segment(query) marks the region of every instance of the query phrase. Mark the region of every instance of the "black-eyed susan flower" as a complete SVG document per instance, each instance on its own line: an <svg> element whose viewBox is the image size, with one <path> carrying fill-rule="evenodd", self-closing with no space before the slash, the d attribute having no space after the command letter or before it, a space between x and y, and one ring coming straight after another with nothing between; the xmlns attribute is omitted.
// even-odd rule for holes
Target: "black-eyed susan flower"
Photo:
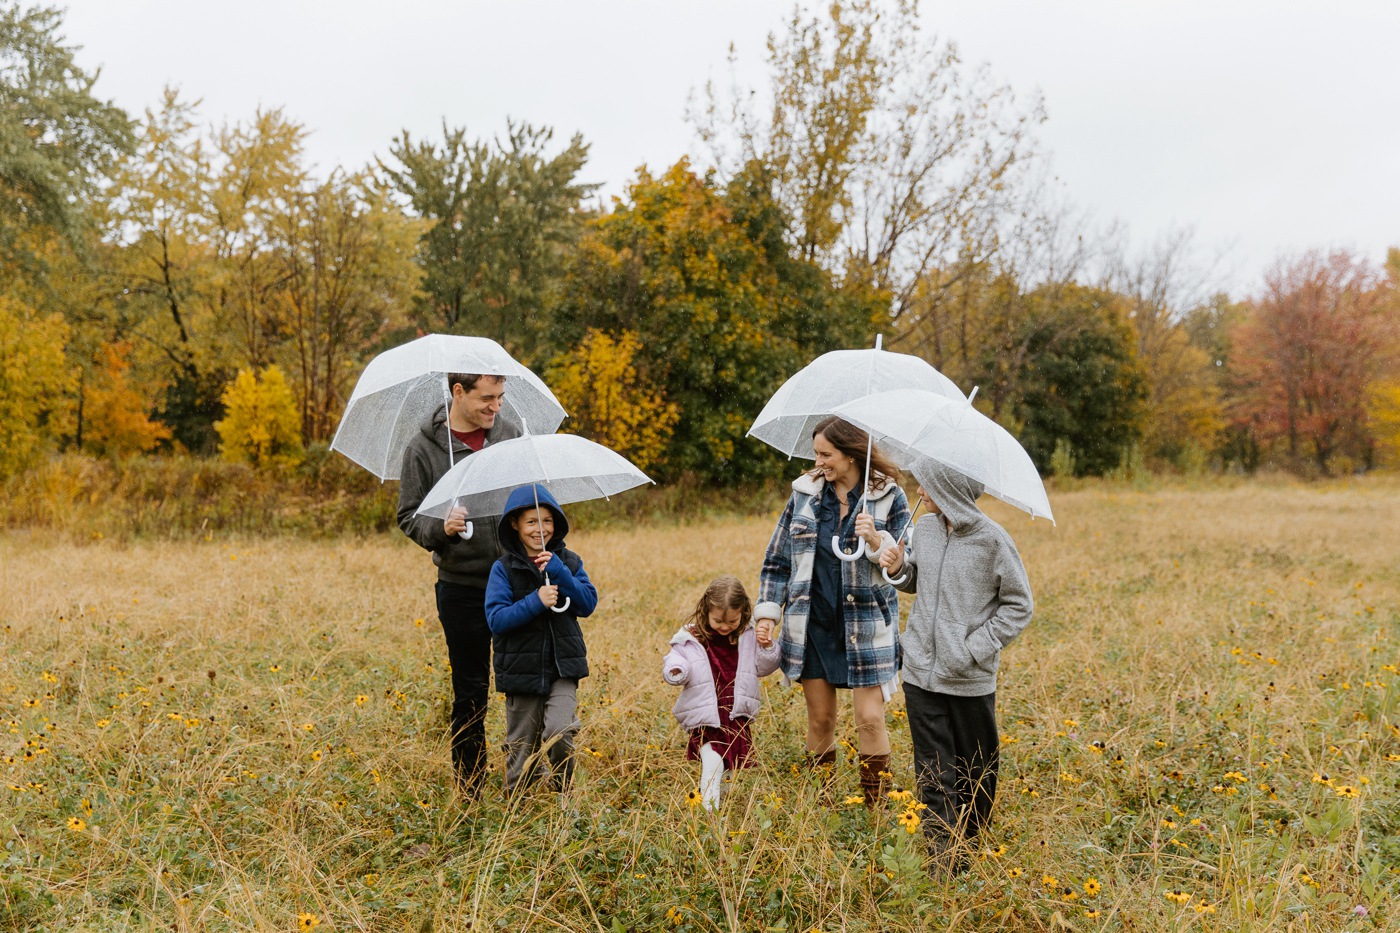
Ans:
<svg viewBox="0 0 1400 933"><path fill-rule="evenodd" d="M91 801L85 798L81 800L80 807L88 818L91 818L93 811Z"/></svg>
<svg viewBox="0 0 1400 933"><path fill-rule="evenodd" d="M1048 874L1042 875L1042 885L1048 889L1053 889L1058 886L1058 879Z"/></svg>
<svg viewBox="0 0 1400 933"><path fill-rule="evenodd" d="M83 832L86 828L86 822L82 819L75 816L67 819L67 828L72 831L77 832Z"/></svg>
<svg viewBox="0 0 1400 933"><path fill-rule="evenodd" d="M1165 898L1179 905L1184 905L1190 901L1192 894L1181 890L1170 890L1164 893Z"/></svg>
<svg viewBox="0 0 1400 933"><path fill-rule="evenodd" d="M362 706L368 702L369 698L366 694L358 694L354 700L355 706Z"/></svg>
<svg viewBox="0 0 1400 933"><path fill-rule="evenodd" d="M702 802L703 798L699 791L693 789L687 793L686 802L692 807L699 806Z"/></svg>
<svg viewBox="0 0 1400 933"><path fill-rule="evenodd" d="M317 915L308 912L298 913L298 930L311 930L320 925L321 921Z"/></svg>
<svg viewBox="0 0 1400 933"><path fill-rule="evenodd" d="M1085 880L1083 887L1085 895L1092 897L1097 896L1102 890L1100 882L1095 877L1090 877Z"/></svg>
<svg viewBox="0 0 1400 933"><path fill-rule="evenodd" d="M1336 795L1348 799L1354 799L1360 796L1360 790L1354 786L1346 785L1335 788Z"/></svg>
<svg viewBox="0 0 1400 933"><path fill-rule="evenodd" d="M917 814L912 811L904 811L897 820L903 826L907 833L912 835L917 831L921 821Z"/></svg>
<svg viewBox="0 0 1400 933"><path fill-rule="evenodd" d="M1197 914L1213 914L1217 911L1214 905L1201 903L1195 905L1194 908Z"/></svg>
<svg viewBox="0 0 1400 933"><path fill-rule="evenodd" d="M378 883L381 877L376 873L367 873L362 878L363 884L368 887L375 887Z"/></svg>
<svg viewBox="0 0 1400 933"><path fill-rule="evenodd" d="M845 798L843 802L846 805L864 804L864 797L861 795L850 795Z"/></svg>
<svg viewBox="0 0 1400 933"><path fill-rule="evenodd" d="M1101 911L1097 909L1085 909L1084 914L1085 918L1095 919L1101 916Z"/></svg>

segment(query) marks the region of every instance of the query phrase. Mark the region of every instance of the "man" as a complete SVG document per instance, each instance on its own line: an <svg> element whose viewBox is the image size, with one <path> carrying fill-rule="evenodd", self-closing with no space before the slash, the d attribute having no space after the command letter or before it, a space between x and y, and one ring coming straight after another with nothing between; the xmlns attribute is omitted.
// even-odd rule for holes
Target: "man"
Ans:
<svg viewBox="0 0 1400 933"><path fill-rule="evenodd" d="M400 481L398 523L403 532L432 554L438 573L435 599L447 644L454 692L451 751L458 788L469 797L479 791L487 765L484 725L489 690L491 635L485 616L485 586L500 551L494 522L475 522L471 538L459 537L466 527L466 509L454 508L445 521L414 514L425 496L449 468L449 443L452 462L458 462L487 445L520 435L519 429L498 419L505 392L505 380L501 375L448 374L451 396L450 409L433 413L405 448Z"/></svg>

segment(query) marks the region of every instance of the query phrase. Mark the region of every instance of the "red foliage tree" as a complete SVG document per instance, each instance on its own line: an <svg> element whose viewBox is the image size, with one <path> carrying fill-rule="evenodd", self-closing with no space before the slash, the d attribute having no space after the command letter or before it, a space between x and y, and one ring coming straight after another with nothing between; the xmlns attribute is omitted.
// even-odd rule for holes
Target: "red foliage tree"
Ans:
<svg viewBox="0 0 1400 933"><path fill-rule="evenodd" d="M1379 278L1367 263L1343 251L1324 256L1313 251L1291 262L1282 261L1266 276L1264 296L1251 303L1234 336L1235 354L1232 377L1235 399L1231 414L1237 426L1251 430L1263 444L1282 444L1290 461L1296 465L1309 459L1323 475L1330 475L1333 458L1341 453L1369 464L1374 450L1366 428L1368 388L1381 366L1388 322L1384 289Z"/></svg>

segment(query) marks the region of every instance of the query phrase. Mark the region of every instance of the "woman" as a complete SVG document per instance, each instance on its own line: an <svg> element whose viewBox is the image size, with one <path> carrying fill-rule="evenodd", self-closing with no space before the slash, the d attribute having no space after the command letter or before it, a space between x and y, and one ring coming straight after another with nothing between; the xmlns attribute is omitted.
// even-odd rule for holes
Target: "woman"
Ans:
<svg viewBox="0 0 1400 933"><path fill-rule="evenodd" d="M802 682L807 712L806 756L813 767L830 766L835 762L834 740L838 689L851 689L859 744L861 786L867 807L873 807L883 794L890 748L885 726L883 685L897 677L899 657L897 596L894 589L883 581L878 564L881 549L895 542L889 528L902 531L909 518L906 498L896 481L898 470L876 447L871 454L867 514L859 507L868 482L865 475L868 435L840 418L828 418L818 424L812 436L817 466L792 482L793 491L769 544L760 577L760 601L754 612L760 637L781 619L781 654L784 677ZM866 553L858 560L845 562L831 550L834 535L848 556L863 542Z"/></svg>

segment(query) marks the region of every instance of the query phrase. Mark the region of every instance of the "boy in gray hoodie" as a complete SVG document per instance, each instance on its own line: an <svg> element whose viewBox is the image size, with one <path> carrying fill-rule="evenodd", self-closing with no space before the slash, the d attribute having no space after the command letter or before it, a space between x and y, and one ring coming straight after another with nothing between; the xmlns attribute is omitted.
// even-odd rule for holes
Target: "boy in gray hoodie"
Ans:
<svg viewBox="0 0 1400 933"><path fill-rule="evenodd" d="M912 472L920 484L919 495L929 512L915 524L910 552L888 546L880 561L902 592L918 591L901 642L904 650L903 676L918 788L926 808L924 826L935 867L957 870L963 864L957 847L976 836L989 818L995 794L999 744L995 713L996 674L1001 650L1019 635L1031 619L1033 607L1030 585L1016 546L1005 530L980 511L975 503L984 490L983 484L926 457L915 463Z"/></svg>

